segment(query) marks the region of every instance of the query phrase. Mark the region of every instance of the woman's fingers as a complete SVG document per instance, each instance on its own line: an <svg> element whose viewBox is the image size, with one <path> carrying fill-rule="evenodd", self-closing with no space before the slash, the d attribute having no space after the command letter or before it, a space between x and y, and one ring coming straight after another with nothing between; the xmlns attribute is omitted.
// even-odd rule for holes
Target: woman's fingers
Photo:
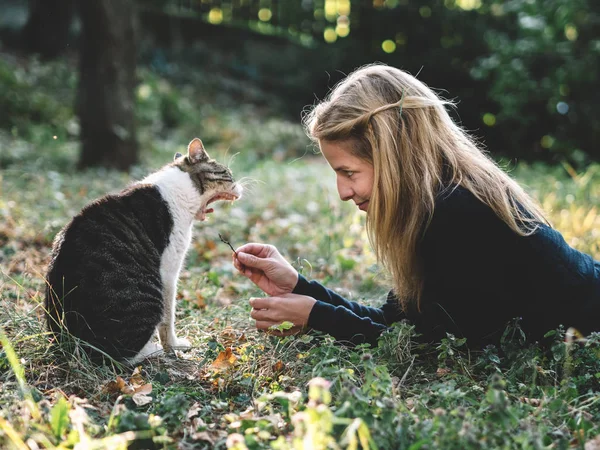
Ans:
<svg viewBox="0 0 600 450"><path fill-rule="evenodd" d="M270 259L257 257L251 254L242 252L241 251L237 253L237 258L240 263L241 264L247 267L259 269L263 270L273 263Z"/></svg>
<svg viewBox="0 0 600 450"><path fill-rule="evenodd" d="M257 321L257 322L262 321L269 321L273 322L277 319L275 318L272 310L264 309L252 309L252 310L250 314L251 318Z"/></svg>
<svg viewBox="0 0 600 450"><path fill-rule="evenodd" d="M242 253L256 256L260 258L264 258L270 256L271 252L271 246L266 244L254 243L248 243L243 245L236 249L236 253Z"/></svg>
<svg viewBox="0 0 600 450"><path fill-rule="evenodd" d="M253 297L249 299L249 304L255 309L270 309L276 305L278 300L270 297Z"/></svg>

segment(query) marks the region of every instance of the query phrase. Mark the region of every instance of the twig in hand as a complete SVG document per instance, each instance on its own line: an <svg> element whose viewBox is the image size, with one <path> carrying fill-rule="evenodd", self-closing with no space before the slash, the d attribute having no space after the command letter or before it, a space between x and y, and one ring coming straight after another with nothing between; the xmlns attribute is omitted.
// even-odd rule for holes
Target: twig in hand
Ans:
<svg viewBox="0 0 600 450"><path fill-rule="evenodd" d="M223 238L221 234L220 233L218 234L221 241L229 246L237 258L237 253L229 241Z"/></svg>

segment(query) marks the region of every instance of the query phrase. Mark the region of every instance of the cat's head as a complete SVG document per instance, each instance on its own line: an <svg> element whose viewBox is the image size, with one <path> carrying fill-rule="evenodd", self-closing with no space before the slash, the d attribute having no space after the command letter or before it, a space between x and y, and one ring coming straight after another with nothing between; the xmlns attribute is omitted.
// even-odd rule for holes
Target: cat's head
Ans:
<svg viewBox="0 0 600 450"><path fill-rule="evenodd" d="M200 139L195 138L188 144L188 152L185 156L177 153L173 164L181 170L188 173L195 187L201 195L202 203L200 208L196 216L197 220L205 220L206 214L214 210L207 205L219 200L232 201L239 199L242 194L242 187L234 181L231 170L224 165L210 158L205 149Z"/></svg>

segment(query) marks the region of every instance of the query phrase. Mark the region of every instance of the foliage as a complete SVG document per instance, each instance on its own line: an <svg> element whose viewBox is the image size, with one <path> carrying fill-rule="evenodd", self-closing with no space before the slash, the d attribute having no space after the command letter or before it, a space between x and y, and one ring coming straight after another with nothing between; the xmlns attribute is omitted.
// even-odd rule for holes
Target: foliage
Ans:
<svg viewBox="0 0 600 450"><path fill-rule="evenodd" d="M554 0L538 1L513 0L506 2L489 1L496 18L484 35L489 48L488 55L481 58L471 72L476 79L486 79L489 83L489 97L498 105L494 124L503 130L512 129L506 144L516 148L527 142L535 143L535 152L552 152L556 160L568 156L581 163L586 154L597 159L600 155L597 144L600 133L600 125L594 119L600 97L597 89L600 55L600 42L597 29L600 18L599 2L587 0Z"/></svg>
<svg viewBox="0 0 600 450"><path fill-rule="evenodd" d="M328 89L357 67L379 61L407 70L447 97L460 102L458 116L465 127L480 136L494 153L529 160L560 161L566 158L577 165L600 158L597 143L600 139L596 110L598 99L596 84L600 69L598 65L600 48L597 30L600 17L599 3L594 0L423 0L416 2L408 0L271 2L252 0L239 4L220 5L209 2L190 4L172 0L155 0L152 12L148 11L147 2L141 2L145 36L151 44L146 56L153 62L163 61L166 48L173 44L163 37L181 33L189 45L171 57L185 61L201 61L200 68L208 64L244 80L251 80L283 100L279 107L295 118L305 105L325 96ZM269 11L268 19L258 20L261 10ZM207 40L207 28L215 36Z"/></svg>
<svg viewBox="0 0 600 450"><path fill-rule="evenodd" d="M574 330L549 330L545 347L524 341L517 322L510 324L500 346L469 353L464 341L449 334L438 346L420 345L412 325L400 322L382 336L377 348L345 346L317 333L281 338L258 332L253 328L246 299L261 294L231 266L231 250L218 235L236 247L249 240L275 243L303 274L323 281L353 300L380 304L387 292L364 233L364 216L338 199L333 178L321 158L313 156L299 126L242 103L233 108L212 91L189 80L176 80L140 70L139 114L144 163L127 174L97 169L74 172L76 134L64 133L42 152L35 150L45 142L27 134L27 129L55 126L31 121L21 134L2 134L3 148L13 157L3 160L0 176L0 338L0 448L231 448L242 449L357 448L402 449L592 448L600 443L600 335L581 337ZM209 154L231 163L234 174L250 183L243 199L231 205L218 203L210 220L194 227L194 241L179 283L177 332L194 343L190 351L151 358L135 368L109 361L99 367L89 363L76 340L60 346L52 345L43 316L44 273L52 240L60 228L90 200L123 187L173 158L195 134L204 139ZM600 199L599 165L578 171L567 164L555 166L520 164L511 171L541 203L570 244L599 258ZM55 96L53 100L67 109L68 96ZM164 102L180 107L165 114ZM71 119L66 116L59 121L65 128Z"/></svg>

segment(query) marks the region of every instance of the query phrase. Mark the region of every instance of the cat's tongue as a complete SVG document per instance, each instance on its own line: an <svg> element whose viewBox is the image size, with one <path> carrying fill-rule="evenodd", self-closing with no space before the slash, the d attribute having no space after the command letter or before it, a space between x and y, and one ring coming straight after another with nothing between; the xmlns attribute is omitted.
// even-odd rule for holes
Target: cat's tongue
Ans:
<svg viewBox="0 0 600 450"><path fill-rule="evenodd" d="M204 221L206 220L206 214L208 214L214 212L214 210L213 208L210 208L206 209L202 209L197 213L196 218L197 220Z"/></svg>

